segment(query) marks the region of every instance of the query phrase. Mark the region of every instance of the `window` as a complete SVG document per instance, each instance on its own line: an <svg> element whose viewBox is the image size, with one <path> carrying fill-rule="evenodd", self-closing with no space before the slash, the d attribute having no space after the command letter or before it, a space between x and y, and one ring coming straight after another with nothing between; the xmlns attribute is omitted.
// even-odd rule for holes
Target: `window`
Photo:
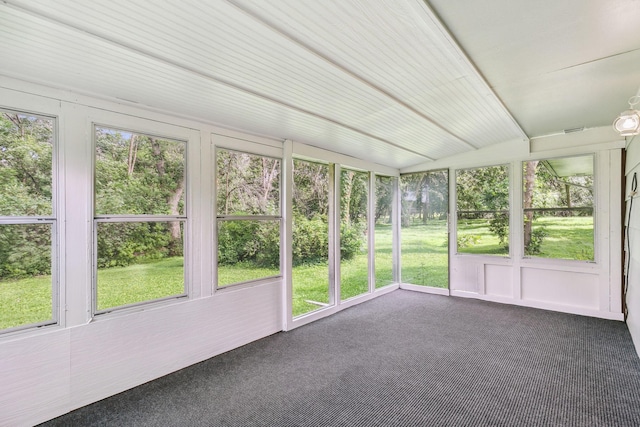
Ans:
<svg viewBox="0 0 640 427"><path fill-rule="evenodd" d="M526 256L590 261L594 260L594 216L593 168L594 160L592 155L531 161L523 162L524 252Z"/></svg>
<svg viewBox="0 0 640 427"><path fill-rule="evenodd" d="M292 196L293 218L292 247L292 316L298 316L335 304L334 287L330 286L329 277L330 240L329 223L331 191L333 180L333 166L297 159L293 159L293 181Z"/></svg>
<svg viewBox="0 0 640 427"><path fill-rule="evenodd" d="M375 175L375 195L376 199L374 219L375 219L374 242L375 253L374 262L375 269L374 273L375 279L375 288L379 288L394 283L393 266L393 237L394 185L394 177Z"/></svg>
<svg viewBox="0 0 640 427"><path fill-rule="evenodd" d="M53 324L57 322L57 300L55 266L56 220L54 167L55 119L24 113L0 110L0 330L7 331L38 325Z"/></svg>
<svg viewBox="0 0 640 427"><path fill-rule="evenodd" d="M457 253L496 255L509 255L509 193L508 166L502 165L479 168L460 170L456 171L457 242Z"/></svg>
<svg viewBox="0 0 640 427"><path fill-rule="evenodd" d="M184 239L187 209L185 200L186 186L186 142L129 131L99 126L95 126L95 189L94 210L95 256L96 270L94 300L94 312L99 313L152 301L186 295L185 278Z"/></svg>
<svg viewBox="0 0 640 427"><path fill-rule="evenodd" d="M280 237L281 213L280 198L281 160L273 158L218 148L216 152L217 223L218 241L218 288L234 284L266 278L280 275Z"/></svg>
<svg viewBox="0 0 640 427"><path fill-rule="evenodd" d="M341 219L340 226L340 287L341 299L345 300L360 295L369 291L368 245L368 206L369 184L369 172L356 171L348 169L342 169L340 183L340 215Z"/></svg>

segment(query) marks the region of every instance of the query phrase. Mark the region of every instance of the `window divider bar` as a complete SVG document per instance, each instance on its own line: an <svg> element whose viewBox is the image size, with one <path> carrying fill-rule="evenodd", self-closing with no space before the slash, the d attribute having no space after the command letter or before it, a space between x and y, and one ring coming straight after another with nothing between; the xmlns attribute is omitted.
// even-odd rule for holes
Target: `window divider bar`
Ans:
<svg viewBox="0 0 640 427"><path fill-rule="evenodd" d="M282 216L257 215L254 216L250 215L243 215L245 216L237 215L224 215L222 216L216 216L217 220L222 221L245 220L266 221L277 220L281 220Z"/></svg>
<svg viewBox="0 0 640 427"><path fill-rule="evenodd" d="M31 224L52 223L56 223L56 217L0 217L0 224L4 224L8 225L15 224Z"/></svg>
<svg viewBox="0 0 640 427"><path fill-rule="evenodd" d="M98 216L94 217L94 222L159 222L180 221L184 221L188 220L186 216L148 216L144 215L132 216L121 216L115 215L113 216Z"/></svg>

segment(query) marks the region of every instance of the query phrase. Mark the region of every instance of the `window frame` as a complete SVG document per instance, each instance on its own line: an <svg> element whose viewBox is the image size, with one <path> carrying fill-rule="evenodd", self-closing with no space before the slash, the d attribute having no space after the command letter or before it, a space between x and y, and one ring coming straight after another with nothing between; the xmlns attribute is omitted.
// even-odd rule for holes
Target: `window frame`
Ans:
<svg viewBox="0 0 640 427"><path fill-rule="evenodd" d="M188 298L190 293L189 278L190 252L189 254L190 218L189 213L191 209L190 196L190 185L189 138L186 134L178 135L151 130L143 130L138 126L117 125L107 124L97 121L90 122L92 147L91 164L92 181L91 186L92 246L92 272L91 301L91 316L94 318L115 312L120 312L160 303ZM182 215L127 214L96 214L96 132L97 128L101 128L174 141L184 144L184 177L185 181L184 196L184 211ZM183 227L183 293L102 309L98 309L98 273L97 263L98 255L98 223L138 223L179 221ZM162 123L163 131L167 127L178 130L178 126Z"/></svg>
<svg viewBox="0 0 640 427"><path fill-rule="evenodd" d="M370 238L370 251L371 255L370 259L371 271L371 290L373 293L376 289L380 289L397 283L397 274L398 266L395 260L394 248L396 216L397 206L396 199L398 191L398 184L399 178L395 176L372 172L371 177L372 182L371 186L374 197L370 197L370 229L372 230ZM391 283L378 286L378 278L376 275L376 234L375 230L376 222L375 217L378 205L378 178L382 180L386 179L390 179L391 195L390 206L391 210L390 214L392 239L392 251L391 256L392 274Z"/></svg>
<svg viewBox="0 0 640 427"><path fill-rule="evenodd" d="M371 293L374 291L373 271L374 265L372 261L372 253L373 231L371 225L372 213L371 215L372 195L372 178L376 174L368 169L364 169L353 167L346 165L340 164L336 166L335 179L336 193L338 196L336 208L338 215L336 219L336 233L339 246L336 254L338 275L339 291L336 296L340 303L344 303ZM368 230L366 234L367 266L367 291L344 299L342 297L342 263L343 261L341 252L342 242L342 197L342 174L346 171L357 173L366 174L366 189L367 193L366 212L366 218L365 223Z"/></svg>
<svg viewBox="0 0 640 427"><path fill-rule="evenodd" d="M0 106L0 113L17 114L44 120L51 120L53 126L52 135L51 170L51 212L47 215L31 215L9 216L0 215L0 225L28 225L51 224L51 267L51 318L43 321L18 325L0 330L0 335L8 334L21 331L31 330L46 326L55 326L61 324L60 307L60 270L61 254L59 253L61 232L60 227L59 195L58 190L59 186L60 138L60 120L57 115L34 112L19 108L7 108Z"/></svg>
<svg viewBox="0 0 640 427"><path fill-rule="evenodd" d="M520 231L521 249L522 259L531 262L561 262L591 264L596 264L598 259L598 225L597 216L598 196L597 192L598 188L597 153L591 152L583 152L579 153L557 156L550 156L536 157L520 161L519 166L522 186L520 188L522 199L520 206L519 212L523 219L522 226ZM592 175L591 173L592 185L591 189L593 196L591 209L593 226L592 233L593 258L589 260L579 259L546 257L526 254L524 244L524 231L525 227L524 218L526 211L531 211L550 210L547 208L535 208L525 209L524 205L525 179L524 165L530 161L536 161L541 162L549 160L564 159L572 159L579 157L590 157L592 166ZM585 210L589 207L577 207L575 208L550 208L553 210Z"/></svg>
<svg viewBox="0 0 640 427"><path fill-rule="evenodd" d="M462 167L453 169L453 177L454 175L453 187L455 191L455 197L453 200L454 215L453 240L450 244L454 249L454 255L459 256L489 257L499 259L507 259L512 258L513 249L512 246L513 217L512 219L513 202L512 185L513 187L512 167L512 163L504 163L476 166ZM476 253L460 252L458 244L458 228L459 219L458 200L459 196L458 191L458 172L479 169L493 168L494 167L506 167L506 174L508 194L507 198L508 206L504 210L484 211L461 211L464 212L479 212L506 213L507 217L508 231L506 235L508 240L508 249L506 253L502 254Z"/></svg>
<svg viewBox="0 0 640 427"><path fill-rule="evenodd" d="M281 150L246 141L240 148L215 141L212 152L214 171L212 175L213 182L213 210L214 222L213 227L214 237L213 264L215 273L213 277L213 289L214 293L275 280L283 278L283 244L284 240L283 194L283 169L284 161ZM216 183L218 175L218 155L219 151L224 151L277 160L281 163L278 178L279 191L278 196L278 215L219 215L217 210L218 192L218 187ZM274 275L220 285L219 272L219 223L231 221L277 221L279 232L279 273Z"/></svg>

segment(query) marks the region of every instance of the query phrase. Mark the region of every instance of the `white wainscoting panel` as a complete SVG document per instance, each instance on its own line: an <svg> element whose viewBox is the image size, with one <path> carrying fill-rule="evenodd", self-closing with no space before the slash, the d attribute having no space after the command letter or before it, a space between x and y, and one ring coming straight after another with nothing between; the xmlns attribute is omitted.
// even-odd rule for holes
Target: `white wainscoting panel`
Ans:
<svg viewBox="0 0 640 427"><path fill-rule="evenodd" d="M16 426L36 424L225 352L282 330L281 280L263 285L226 290L211 297L160 306L126 314L114 314L87 324L36 336L26 335L14 341L4 342L0 347L0 426Z"/></svg>
<svg viewBox="0 0 640 427"><path fill-rule="evenodd" d="M599 274L593 274L557 270L528 268L521 268L521 280L522 300L545 302L595 310L599 310Z"/></svg>
<svg viewBox="0 0 640 427"><path fill-rule="evenodd" d="M484 269L484 275L485 293L488 295L492 295L504 297L513 297L513 279L512 275L513 267L509 266L485 264Z"/></svg>
<svg viewBox="0 0 640 427"><path fill-rule="evenodd" d="M14 341L4 342L0 347L0 426L13 426L32 425L46 420L57 414L65 413L69 403L70 375L70 331L61 329L34 336L16 337Z"/></svg>

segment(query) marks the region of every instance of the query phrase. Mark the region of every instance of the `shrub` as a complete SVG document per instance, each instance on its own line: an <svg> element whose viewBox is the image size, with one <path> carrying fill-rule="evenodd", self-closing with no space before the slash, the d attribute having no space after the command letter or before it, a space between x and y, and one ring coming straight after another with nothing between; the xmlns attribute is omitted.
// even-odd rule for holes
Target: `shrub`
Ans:
<svg viewBox="0 0 640 427"><path fill-rule="evenodd" d="M508 251L509 245L509 218L507 214L503 213L496 213L494 217L489 221L489 227L490 231L498 237L499 243L502 246Z"/></svg>
<svg viewBox="0 0 640 427"><path fill-rule="evenodd" d="M542 243L545 237L549 235L545 227L540 227L535 229L531 233L531 238L529 244L525 248L525 255L531 255L540 254L541 250Z"/></svg>
<svg viewBox="0 0 640 427"><path fill-rule="evenodd" d="M460 248L464 248L471 247L478 243L480 241L481 237L482 236L476 235L467 234L465 235L458 235L457 240L457 247ZM447 246L447 242L446 241L443 246Z"/></svg>

